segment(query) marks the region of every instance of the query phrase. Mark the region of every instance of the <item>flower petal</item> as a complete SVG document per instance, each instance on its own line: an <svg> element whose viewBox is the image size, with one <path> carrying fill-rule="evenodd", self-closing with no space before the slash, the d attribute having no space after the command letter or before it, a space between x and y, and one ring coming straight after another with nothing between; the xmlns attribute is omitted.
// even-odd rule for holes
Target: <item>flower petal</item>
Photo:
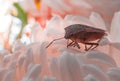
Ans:
<svg viewBox="0 0 120 81"><path fill-rule="evenodd" d="M117 11L114 15L113 19L112 20L110 32L111 36L112 42L120 42L120 38L117 36L115 36L120 34L120 26L119 28L120 24L120 10L118 13Z"/></svg>
<svg viewBox="0 0 120 81"><path fill-rule="evenodd" d="M45 29L45 30L47 34L47 36L52 36L50 37L56 38L60 37L64 35L64 29L62 25L63 21L62 23L62 18L59 16L53 16L52 18L48 23Z"/></svg>
<svg viewBox="0 0 120 81"><path fill-rule="evenodd" d="M49 77L45 76L42 81L59 81L54 77Z"/></svg>
<svg viewBox="0 0 120 81"><path fill-rule="evenodd" d="M59 64L61 76L62 81L83 81L83 79L82 76L83 78L82 73L80 68L80 64L78 60L75 56L74 54L68 53L67 52L63 54L60 59L60 66Z"/></svg>
<svg viewBox="0 0 120 81"><path fill-rule="evenodd" d="M50 63L50 68L52 76L53 76L59 79L60 81L61 76L60 78L60 74L59 63L59 61L56 57L52 57Z"/></svg>
<svg viewBox="0 0 120 81"><path fill-rule="evenodd" d="M112 68L108 70L107 74L108 74L111 81L120 81L120 68Z"/></svg>
<svg viewBox="0 0 120 81"><path fill-rule="evenodd" d="M0 68L0 80L4 80L2 79L4 78L6 73L7 73L7 70L2 68Z"/></svg>
<svg viewBox="0 0 120 81"><path fill-rule="evenodd" d="M34 62L33 57L33 52L31 48L30 47L27 51L26 58L26 62L31 63L33 63Z"/></svg>
<svg viewBox="0 0 120 81"><path fill-rule="evenodd" d="M120 50L120 43L116 42L117 43L112 43L110 44L116 48L116 49Z"/></svg>
<svg viewBox="0 0 120 81"><path fill-rule="evenodd" d="M33 64L33 65L30 70L28 70L26 77L24 77L22 81L38 81L38 80L40 77L41 69L41 65L39 64Z"/></svg>
<svg viewBox="0 0 120 81"><path fill-rule="evenodd" d="M13 61L9 63L8 69L11 70L17 69L16 68L16 60L13 60Z"/></svg>
<svg viewBox="0 0 120 81"><path fill-rule="evenodd" d="M90 74L88 74L84 79L84 81L98 81L100 80L96 80L98 79L94 76Z"/></svg>
<svg viewBox="0 0 120 81"><path fill-rule="evenodd" d="M104 21L102 17L97 13L96 12L92 12L89 18L92 23L93 23L96 28L100 28L101 29L106 30L106 26Z"/></svg>
<svg viewBox="0 0 120 81"><path fill-rule="evenodd" d="M25 60L25 56L22 56L18 58L18 66L21 70L21 66L22 67Z"/></svg>
<svg viewBox="0 0 120 81"><path fill-rule="evenodd" d="M68 15L67 15L64 20L66 21L64 22L69 23L65 26L68 26L74 24L82 24L86 25L93 26L93 25L90 20L84 17L80 16Z"/></svg>
<svg viewBox="0 0 120 81"><path fill-rule="evenodd" d="M11 70L5 75L7 76L5 76L3 81L13 81L15 73L15 70Z"/></svg>
<svg viewBox="0 0 120 81"><path fill-rule="evenodd" d="M104 71L95 65L91 64L86 64L88 65L82 65L83 71L87 74L93 74L91 75L96 76L94 77L101 81L109 81L106 74L104 73L106 72L102 72Z"/></svg>
<svg viewBox="0 0 120 81"><path fill-rule="evenodd" d="M103 53L98 51L88 51L85 55L87 59L89 59L94 62L98 62L98 66L100 64L104 64L109 66L110 67L115 67L116 65L115 61L112 59L114 58L112 58L106 54Z"/></svg>

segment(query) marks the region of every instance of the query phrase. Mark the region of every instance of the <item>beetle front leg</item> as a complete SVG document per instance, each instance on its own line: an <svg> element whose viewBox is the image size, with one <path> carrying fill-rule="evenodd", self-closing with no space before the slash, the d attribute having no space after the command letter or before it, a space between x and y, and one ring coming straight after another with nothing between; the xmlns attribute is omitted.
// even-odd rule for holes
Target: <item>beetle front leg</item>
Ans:
<svg viewBox="0 0 120 81"><path fill-rule="evenodd" d="M67 48L72 45L73 45L74 41L73 40L70 44L68 41L67 46Z"/></svg>

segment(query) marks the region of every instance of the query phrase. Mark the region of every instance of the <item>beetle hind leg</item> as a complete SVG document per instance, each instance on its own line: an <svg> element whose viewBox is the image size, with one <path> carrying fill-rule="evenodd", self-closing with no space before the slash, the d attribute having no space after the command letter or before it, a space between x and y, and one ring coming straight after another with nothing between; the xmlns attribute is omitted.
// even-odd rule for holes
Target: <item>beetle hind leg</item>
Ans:
<svg viewBox="0 0 120 81"><path fill-rule="evenodd" d="M76 42L75 41L75 46L79 47L77 48L80 49L80 45Z"/></svg>
<svg viewBox="0 0 120 81"><path fill-rule="evenodd" d="M73 46L73 47L77 46L79 50L80 48L80 46L77 42L73 41L69 43L67 43L67 49L69 46Z"/></svg>
<svg viewBox="0 0 120 81"><path fill-rule="evenodd" d="M99 44L97 43L85 43L85 51L92 50L96 48ZM87 45L92 45L88 48L87 49Z"/></svg>

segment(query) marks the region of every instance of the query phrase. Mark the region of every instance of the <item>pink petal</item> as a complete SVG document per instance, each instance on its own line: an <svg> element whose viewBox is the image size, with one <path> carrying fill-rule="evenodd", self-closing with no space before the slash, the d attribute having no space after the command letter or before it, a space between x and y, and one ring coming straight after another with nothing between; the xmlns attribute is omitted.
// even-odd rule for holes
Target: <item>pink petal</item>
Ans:
<svg viewBox="0 0 120 81"><path fill-rule="evenodd" d="M12 70L8 71L8 72L4 78L4 80L2 81L13 81L14 79L15 74L15 70Z"/></svg>
<svg viewBox="0 0 120 81"><path fill-rule="evenodd" d="M42 81L59 81L54 77L49 77L45 76Z"/></svg>
<svg viewBox="0 0 120 81"><path fill-rule="evenodd" d="M90 74L94 76L96 76L94 77L101 81L109 81L106 74L105 75L105 71L104 73L103 70L98 67L97 66L92 64L87 64L89 65L82 65L83 70L86 74Z"/></svg>
<svg viewBox="0 0 120 81"><path fill-rule="evenodd" d="M101 52L97 51L90 51L85 54L86 58L94 62L98 62L98 66L99 64L102 65L100 64L105 64L104 67L106 65L110 67L116 67L116 62L113 60L114 59L109 56Z"/></svg>
<svg viewBox="0 0 120 81"><path fill-rule="evenodd" d="M96 12L92 12L89 18L90 20L94 25L94 27L99 28L105 30L106 30L106 26L104 21L102 17L97 13Z"/></svg>
<svg viewBox="0 0 120 81"><path fill-rule="evenodd" d="M100 80L96 80L98 79L94 76L90 74L88 74L84 79L84 81L98 81Z"/></svg>
<svg viewBox="0 0 120 81"><path fill-rule="evenodd" d="M90 20L84 17L80 16L68 15L67 15L64 20L66 25L67 26L74 24L83 24L93 26L93 25ZM68 24L66 24L66 23L67 23Z"/></svg>
<svg viewBox="0 0 120 81"><path fill-rule="evenodd" d="M120 68L113 68L109 69L107 73L109 76L110 80L115 81L120 81Z"/></svg>
<svg viewBox="0 0 120 81"><path fill-rule="evenodd" d="M82 74L79 62L76 58L74 54L71 54L66 52L66 53L63 54L60 58L60 66L59 64L60 69L61 79L63 81L83 81L83 80L82 76L83 78Z"/></svg>
<svg viewBox="0 0 120 81"><path fill-rule="evenodd" d="M7 70L2 68L0 68L0 80L3 80L4 77L7 72Z"/></svg>
<svg viewBox="0 0 120 81"><path fill-rule="evenodd" d="M48 5L51 9L58 12L58 13L65 14L66 11L70 11L71 10L70 6L69 6L62 0L58 1L60 0L48 0L50 1L46 0L43 2ZM52 3L53 1L54 3L55 4Z"/></svg>
<svg viewBox="0 0 120 81"><path fill-rule="evenodd" d="M56 16L52 17L52 18L48 23L45 29L46 32L48 37L50 36L54 38L52 39L60 37L64 35L64 31L62 23L63 23L62 20L63 19L59 16Z"/></svg>
<svg viewBox="0 0 120 81"><path fill-rule="evenodd" d="M41 69L41 65L39 64L33 64L31 69L28 70L27 74L23 79L22 81L30 81L28 80L33 81L38 81L38 80L40 77Z"/></svg>
<svg viewBox="0 0 120 81"><path fill-rule="evenodd" d="M120 26L119 28L120 24L120 12L116 12L114 15L113 19L112 20L110 32L111 36L112 42L118 42L119 43L120 42L120 38L116 35L120 35Z"/></svg>
<svg viewBox="0 0 120 81"><path fill-rule="evenodd" d="M51 75L59 79L61 78L60 75L59 64L59 60L57 58L53 57L52 56L50 63L50 65Z"/></svg>

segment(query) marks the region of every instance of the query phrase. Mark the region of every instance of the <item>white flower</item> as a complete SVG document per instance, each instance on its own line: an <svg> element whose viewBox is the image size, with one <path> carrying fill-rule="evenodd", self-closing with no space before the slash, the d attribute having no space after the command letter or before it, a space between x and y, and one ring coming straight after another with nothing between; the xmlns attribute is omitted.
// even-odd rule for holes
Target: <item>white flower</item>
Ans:
<svg viewBox="0 0 120 81"><path fill-rule="evenodd" d="M10 53L7 51L0 51L0 80L3 81L120 81L120 70L119 65L120 67L119 58L119 49L120 45L119 43L120 41L118 37L117 39L116 32L118 35L119 31L118 29L119 23L119 16L120 16L119 12L116 12L114 17L112 23L111 27L106 27L106 23L105 23L103 18L97 13L96 12L92 12L92 14L87 18L80 16L67 15L63 20L60 16L55 16L49 21L48 22L46 28L43 29L39 24L35 25L31 30L31 41L33 42L28 45L26 45L19 40L15 42L13 46L12 53ZM84 52L84 45L81 44L81 49L73 48L72 47L68 48L66 47L67 43L66 39L59 40L54 42L49 48L46 48L49 42L50 42L55 39L60 37L64 37L65 33L64 28L72 24L77 24L84 24L103 29L107 31L110 36L111 37L107 37L111 40L110 42L105 38L101 40L100 44L101 45L97 47L97 49ZM65 4L62 5L67 7ZM86 5L89 7L88 3ZM78 3L73 3L76 4ZM110 33L109 31L110 28Z"/></svg>
<svg viewBox="0 0 120 81"><path fill-rule="evenodd" d="M18 34L21 28L22 22L21 24L21 20L11 15L11 10L14 10L13 6L13 2L8 0L5 1L1 0L0 3L0 13L1 11L0 16L0 50L1 50L5 49L10 51L11 49L11 47L14 41L15 41Z"/></svg>
<svg viewBox="0 0 120 81"><path fill-rule="evenodd" d="M77 23L82 24L86 24L95 27L99 27L102 26L106 31L108 30L105 25L104 21L100 15L96 13L92 13L92 14L89 19L83 17L77 16L67 15L64 20L61 17L57 16L53 17L49 22L46 27L45 29L40 28L40 27L41 26L37 25L33 28L32 29L32 35L31 39L33 43L29 45L25 45L23 44L19 41L15 43L13 50L13 54L5 54L5 55L1 53L1 57L0 66L1 70L0 73L3 75L0 75L1 80L6 81L56 81L111 81L111 80L115 81L119 81L120 79L119 77L120 73L119 62L116 61L119 59L115 59L116 58L120 58L114 55L118 53L110 52L115 50L119 51L119 50L113 47L115 46L113 42L109 42L113 45L112 46L108 44L106 45L100 46L95 50L93 50L85 52L80 51L81 49L82 51L84 46L81 45L82 50L81 48L80 50L76 48L68 48L66 47L66 43L67 41L65 39L59 40L55 42L48 48L46 48L49 42L56 38L58 38L62 36L64 36L64 27L68 26L68 25ZM114 56L114 59L113 59L110 55ZM98 25L93 23L98 23L99 26L96 26ZM114 48L115 49L110 50L110 48ZM101 22L99 22L99 17L100 19ZM110 31L110 35L112 34Z"/></svg>
<svg viewBox="0 0 120 81"><path fill-rule="evenodd" d="M35 43L28 46L25 46L18 43L18 44L15 45L20 47L16 50L15 50L14 54L8 54L3 56L1 61L0 64L1 71L0 72L1 75L0 76L1 80L8 81L49 81L89 81L93 80L109 81L113 80L115 81L120 79L118 78L114 78L116 77L114 76L119 77L120 73L116 71L118 70L119 72L120 68L117 67L115 61L109 56L101 52L97 51L93 51L83 52L83 53L72 50L73 49L69 50L65 49L65 50L57 52L61 54L58 56L54 55L55 53L56 52L46 50L45 45L46 47L46 43L42 42L40 43ZM25 47L24 49L22 48Z"/></svg>

